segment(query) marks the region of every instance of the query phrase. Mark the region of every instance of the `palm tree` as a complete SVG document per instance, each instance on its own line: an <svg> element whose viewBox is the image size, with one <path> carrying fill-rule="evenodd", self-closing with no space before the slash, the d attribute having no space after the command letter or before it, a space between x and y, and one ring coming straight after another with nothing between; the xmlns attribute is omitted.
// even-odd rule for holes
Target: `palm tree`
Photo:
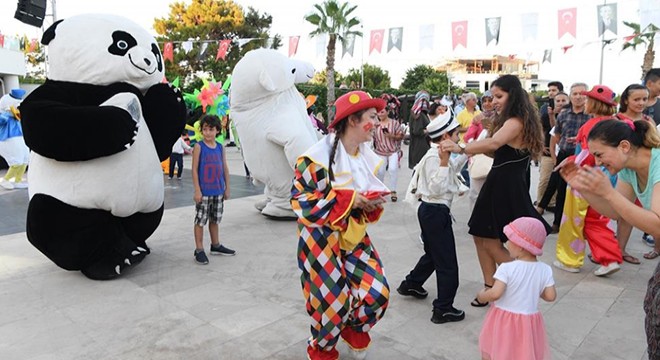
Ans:
<svg viewBox="0 0 660 360"><path fill-rule="evenodd" d="M622 51L631 48L635 51L637 46L643 45L647 48L644 56L642 68L642 75L641 79L644 79L645 75L652 68L655 59L654 42L654 38L659 29L659 28L651 24L642 31L640 24L624 21L624 24L633 30L633 34L625 38L626 42L623 44Z"/></svg>
<svg viewBox="0 0 660 360"><path fill-rule="evenodd" d="M344 45L349 35L362 36L362 32L351 29L360 24L360 20L350 15L358 6L351 6L347 3L339 3L335 0L327 0L320 4L314 4L315 11L305 16L305 20L317 27L309 35L313 38L327 33L329 38L327 47L326 68L327 96L328 109L331 109L335 99L335 79L334 72L336 43L339 39ZM331 119L330 114L328 118Z"/></svg>

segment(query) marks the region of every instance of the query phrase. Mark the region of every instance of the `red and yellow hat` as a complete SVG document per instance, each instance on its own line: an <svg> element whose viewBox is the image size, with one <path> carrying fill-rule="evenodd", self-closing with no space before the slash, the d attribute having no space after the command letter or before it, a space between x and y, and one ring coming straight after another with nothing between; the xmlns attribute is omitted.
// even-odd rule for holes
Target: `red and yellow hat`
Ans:
<svg viewBox="0 0 660 360"><path fill-rule="evenodd" d="M335 117L328 127L333 128L338 123L349 116L349 115L364 109L374 108L378 111L382 110L386 105L386 101L382 99L374 99L367 93L363 91L351 91L339 97L335 102Z"/></svg>

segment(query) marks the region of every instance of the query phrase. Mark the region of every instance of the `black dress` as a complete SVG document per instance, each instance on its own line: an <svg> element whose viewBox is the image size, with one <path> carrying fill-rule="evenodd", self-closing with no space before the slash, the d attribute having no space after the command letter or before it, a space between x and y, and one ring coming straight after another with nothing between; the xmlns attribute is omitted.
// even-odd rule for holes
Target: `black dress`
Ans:
<svg viewBox="0 0 660 360"><path fill-rule="evenodd" d="M515 149L508 145L504 145L495 151L493 165L480 192L475 204L469 223L469 234L480 237L489 238L498 238L503 242L508 241L503 232L503 227L519 217L533 217L542 221L549 235L551 228L534 207L529 192L527 170L530 164L530 155L528 151Z"/></svg>

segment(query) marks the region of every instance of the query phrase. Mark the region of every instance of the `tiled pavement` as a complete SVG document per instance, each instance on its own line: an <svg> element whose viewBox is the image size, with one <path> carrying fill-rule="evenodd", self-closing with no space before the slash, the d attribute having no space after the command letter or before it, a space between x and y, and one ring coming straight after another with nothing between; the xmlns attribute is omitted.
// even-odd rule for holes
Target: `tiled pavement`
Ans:
<svg viewBox="0 0 660 360"><path fill-rule="evenodd" d="M26 241L23 224L27 197L25 190L9 192L0 189L0 234L0 270L0 359L304 359L309 326L300 288L296 257L296 223L271 221L258 214L252 205L260 195L237 197L238 187L244 185L243 195L261 192L246 181L239 155L235 148L228 148L234 198L227 201L221 227L221 241L239 253L234 257L211 257L208 266L196 265L193 260L191 188L187 171L182 182L166 179L166 209L162 225L148 242L153 252L137 267L120 279L107 282L90 281L77 272L67 272L56 267ZM592 273L596 266L587 262L579 275L554 270L559 295L556 302L542 304L554 359L646 359L642 304L647 282L657 262L643 259L641 265L624 264L621 271L608 278L597 278ZM481 286L481 276L472 241L467 234L468 205L466 199L456 201L453 209L461 283L454 306L466 310L467 318L459 323L436 325L430 322L432 299L418 300L405 298L392 291L390 307L382 320L372 329L373 344L367 359L478 359L477 340L485 310L470 307L469 302ZM391 287L395 288L422 253L416 214L408 204L388 203L383 219L368 230L383 260ZM639 240L641 233L634 231L628 248L638 258L647 248ZM553 260L556 235L548 237L542 261L549 263ZM411 171L405 168L399 174L399 192L405 188ZM432 294L436 293L433 276L425 285ZM340 342L339 349L342 356L347 353L345 345Z"/></svg>

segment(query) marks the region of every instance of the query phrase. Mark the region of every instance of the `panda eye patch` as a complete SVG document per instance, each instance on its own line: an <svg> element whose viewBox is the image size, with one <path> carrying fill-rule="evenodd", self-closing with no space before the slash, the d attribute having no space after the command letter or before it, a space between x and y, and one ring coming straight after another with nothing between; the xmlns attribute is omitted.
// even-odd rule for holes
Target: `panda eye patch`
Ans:
<svg viewBox="0 0 660 360"><path fill-rule="evenodd" d="M108 52L114 55L120 56L124 56L130 49L137 45L137 41L133 36L126 32L122 31L116 31L112 33L113 42L108 48Z"/></svg>

